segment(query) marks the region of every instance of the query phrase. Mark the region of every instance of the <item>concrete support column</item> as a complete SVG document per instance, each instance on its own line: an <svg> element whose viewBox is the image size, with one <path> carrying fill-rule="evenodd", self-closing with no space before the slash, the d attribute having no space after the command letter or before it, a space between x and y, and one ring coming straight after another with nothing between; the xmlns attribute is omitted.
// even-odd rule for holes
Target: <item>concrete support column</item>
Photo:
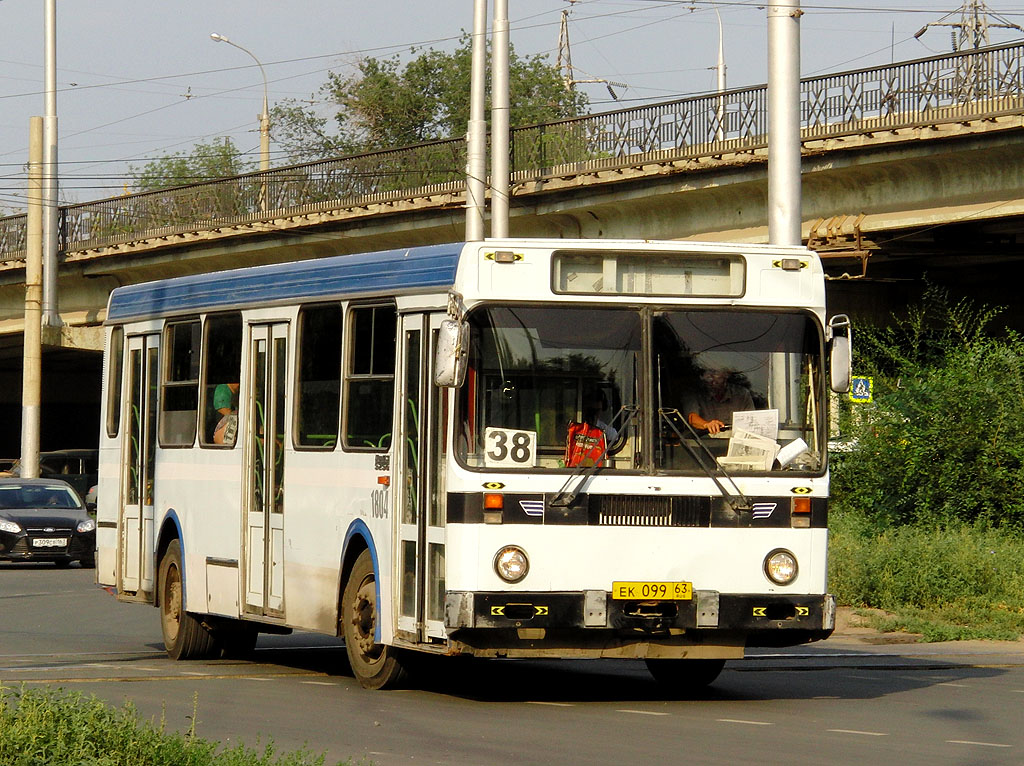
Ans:
<svg viewBox="0 0 1024 766"><path fill-rule="evenodd" d="M28 198L26 244L25 318L23 364L21 451L21 478L39 478L40 415L41 405L41 348L43 225L43 167L44 121L42 117L31 117L30 122L30 144L27 194Z"/></svg>

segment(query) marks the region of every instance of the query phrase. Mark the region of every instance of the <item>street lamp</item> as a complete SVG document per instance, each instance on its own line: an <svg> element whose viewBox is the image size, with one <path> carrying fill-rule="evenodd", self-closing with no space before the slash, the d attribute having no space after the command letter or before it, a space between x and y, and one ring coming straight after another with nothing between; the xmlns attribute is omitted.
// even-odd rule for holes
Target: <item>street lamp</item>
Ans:
<svg viewBox="0 0 1024 766"><path fill-rule="evenodd" d="M217 33L211 33L210 37L213 41L226 43L241 50L250 56L260 68L264 84L264 92L262 113L259 117L261 149L260 170L267 172L270 168L270 141L269 137L270 127L270 121L268 107L268 88L266 75L262 64L256 56L246 48Z"/></svg>

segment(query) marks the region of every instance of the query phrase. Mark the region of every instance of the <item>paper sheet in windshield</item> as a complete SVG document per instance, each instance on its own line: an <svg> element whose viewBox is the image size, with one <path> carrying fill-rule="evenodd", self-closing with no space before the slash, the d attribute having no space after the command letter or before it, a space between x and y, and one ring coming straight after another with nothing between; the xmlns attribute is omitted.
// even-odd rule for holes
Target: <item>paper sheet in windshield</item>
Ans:
<svg viewBox="0 0 1024 766"><path fill-rule="evenodd" d="M778 438L778 429L779 413L778 409L765 409L734 412L732 423L734 431L743 431L763 437L775 442Z"/></svg>
<svg viewBox="0 0 1024 766"><path fill-rule="evenodd" d="M718 459L719 464L724 467L739 470L770 470L780 447L776 441L761 435L734 427L726 456Z"/></svg>

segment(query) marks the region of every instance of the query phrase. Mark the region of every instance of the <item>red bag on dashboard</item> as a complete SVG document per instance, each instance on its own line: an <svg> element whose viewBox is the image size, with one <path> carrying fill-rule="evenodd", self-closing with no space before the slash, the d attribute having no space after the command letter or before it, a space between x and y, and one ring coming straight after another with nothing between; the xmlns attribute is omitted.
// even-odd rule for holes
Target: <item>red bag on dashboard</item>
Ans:
<svg viewBox="0 0 1024 766"><path fill-rule="evenodd" d="M564 461L566 467L590 466L601 465L603 456L606 450L606 442L604 433L601 429L583 422L575 422L571 421L568 425Z"/></svg>

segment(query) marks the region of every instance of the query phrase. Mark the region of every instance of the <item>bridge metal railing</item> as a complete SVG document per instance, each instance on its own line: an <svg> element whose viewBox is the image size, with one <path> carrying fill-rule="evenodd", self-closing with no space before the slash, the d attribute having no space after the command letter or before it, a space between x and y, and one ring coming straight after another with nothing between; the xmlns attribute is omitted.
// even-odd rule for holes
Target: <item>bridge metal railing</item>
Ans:
<svg viewBox="0 0 1024 766"><path fill-rule="evenodd" d="M279 168L273 170L168 189L62 206L60 248L67 252L329 210L448 194L464 190L465 142L460 138ZM767 146L767 86L761 85L514 129L511 133L513 182L520 183L585 172L759 150ZM1024 113L1024 44L1017 43L810 78L801 80L802 140L807 141L878 131L951 123ZM25 215L0 218L0 261L25 257Z"/></svg>

